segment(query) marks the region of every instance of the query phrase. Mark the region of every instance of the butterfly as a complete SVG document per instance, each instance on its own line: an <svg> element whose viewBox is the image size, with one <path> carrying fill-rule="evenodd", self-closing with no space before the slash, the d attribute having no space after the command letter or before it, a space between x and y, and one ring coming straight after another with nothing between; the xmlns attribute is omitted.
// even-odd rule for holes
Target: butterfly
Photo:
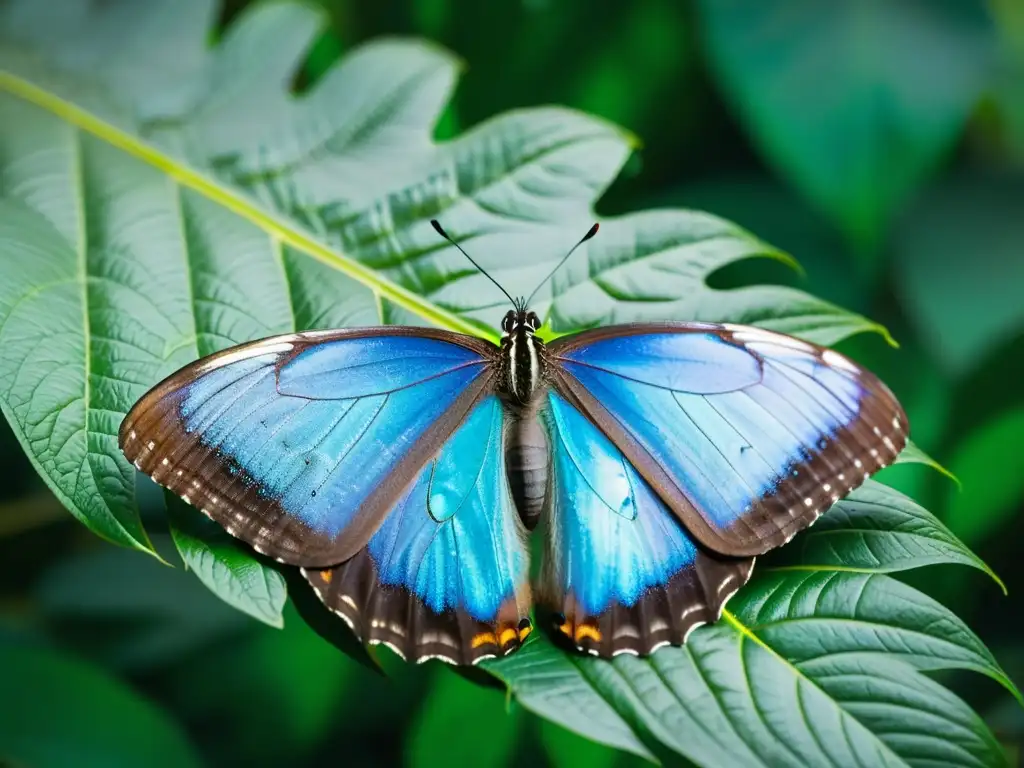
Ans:
<svg viewBox="0 0 1024 768"><path fill-rule="evenodd" d="M135 466L263 554L299 568L318 596L366 643L386 645L406 659L471 664L515 651L535 627L531 615L549 624L555 638L593 655L648 654L665 645L683 645L692 629L719 619L726 601L749 579L756 557L785 543L873 473L893 461L906 443L907 416L881 380L835 351L757 327L696 322L643 323L600 327L542 342L539 316L506 292L514 307L502 318L500 343L439 329L392 326L293 333L249 343L200 359L161 382L137 402L120 425L119 445ZM527 534L536 527L543 540L540 566L532 580ZM435 221L435 229L472 260ZM596 223L576 247L596 234Z"/></svg>

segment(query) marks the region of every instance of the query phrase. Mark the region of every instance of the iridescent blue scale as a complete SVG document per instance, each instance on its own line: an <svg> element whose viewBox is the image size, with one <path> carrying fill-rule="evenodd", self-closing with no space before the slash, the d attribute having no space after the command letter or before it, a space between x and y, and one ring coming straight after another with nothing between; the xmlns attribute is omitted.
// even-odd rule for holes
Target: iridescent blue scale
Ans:
<svg viewBox="0 0 1024 768"><path fill-rule="evenodd" d="M528 579L528 560L522 541L524 534L505 480L502 446L503 415L500 401L492 395L482 401L442 449L438 457L424 468L410 490L403 496L367 545L382 584L408 588L434 612L464 610L477 621L486 621L497 614L503 602L514 599L517 588Z"/></svg>
<svg viewBox="0 0 1024 768"><path fill-rule="evenodd" d="M562 574L557 589L573 597L587 616L598 616L614 603L633 607L649 588L667 583L675 573L694 563L698 549L680 524L608 438L559 395L549 393L548 420L554 473L549 560L554 573Z"/></svg>

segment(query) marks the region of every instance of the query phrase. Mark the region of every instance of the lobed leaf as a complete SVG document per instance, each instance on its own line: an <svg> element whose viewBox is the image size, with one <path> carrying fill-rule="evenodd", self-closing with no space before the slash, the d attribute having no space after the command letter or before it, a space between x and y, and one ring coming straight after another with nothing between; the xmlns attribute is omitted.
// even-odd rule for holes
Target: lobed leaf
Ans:
<svg viewBox="0 0 1024 768"><path fill-rule="evenodd" d="M120 418L145 389L191 360L235 343L286 331L387 322L426 322L490 336L501 299L488 281L433 232L428 219L438 217L512 293L528 293L589 222L593 202L614 177L631 149L631 139L614 125L557 107L523 110L498 117L450 142L432 142L429 133L453 86L457 64L450 55L425 43L391 40L357 48L300 98L287 91L286 84L322 20L307 7L287 2L256 6L241 17L215 49L206 48L203 35L214 14L205 0L77 7L74 24L56 24L24 0L0 11L0 163L3 181L0 232L4 273L13 276L0 291L0 341L9 352L0 363L0 405L43 476L83 522L116 542L149 547L133 507L132 471L117 451L115 435ZM710 291L703 279L719 265L767 250L754 237L714 217L687 211L662 211L611 220L594 251L583 248L562 282L538 297L560 332L607 319L698 316L760 323L828 342L876 325L788 288ZM660 272L669 293L653 302L640 288ZM594 289L607 297L597 310L585 308ZM583 279L576 270L583 260L601 267Z"/></svg>

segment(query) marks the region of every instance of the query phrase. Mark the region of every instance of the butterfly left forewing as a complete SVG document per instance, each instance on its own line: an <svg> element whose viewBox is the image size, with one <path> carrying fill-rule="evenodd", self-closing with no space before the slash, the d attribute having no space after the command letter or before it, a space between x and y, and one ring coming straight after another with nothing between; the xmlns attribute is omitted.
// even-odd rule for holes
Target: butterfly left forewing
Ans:
<svg viewBox="0 0 1024 768"><path fill-rule="evenodd" d="M457 664L471 664L514 651L530 632L527 536L513 504L504 467L504 414L499 398L489 394L474 407L470 415L387 514L365 549L344 563L325 569L303 569L303 574L324 603L343 618L362 641L386 645L411 662L437 658Z"/></svg>
<svg viewBox="0 0 1024 768"><path fill-rule="evenodd" d="M538 620L553 621L555 632L577 648L606 658L623 653L646 655L666 644L681 645L694 628L717 620L727 600L748 580L754 561L749 558L730 558L712 552L698 544L618 449L596 426L558 394L550 391L541 414L549 435L551 466L544 556L537 589Z"/></svg>
<svg viewBox="0 0 1024 768"><path fill-rule="evenodd" d="M907 418L893 395L876 377L837 353L797 339L751 327L692 323L665 323L604 328L558 339L548 347L548 375L553 387L605 433L702 545L726 556L747 557L761 554L783 543L816 520L829 506L894 459L906 443Z"/></svg>
<svg viewBox="0 0 1024 768"><path fill-rule="evenodd" d="M293 565L334 566L364 547L388 509L461 422L482 394L493 389L492 354L484 342L455 334L415 329L380 328L292 334L243 345L197 361L159 384L136 403L122 423L119 438L124 454L142 471L261 552Z"/></svg>

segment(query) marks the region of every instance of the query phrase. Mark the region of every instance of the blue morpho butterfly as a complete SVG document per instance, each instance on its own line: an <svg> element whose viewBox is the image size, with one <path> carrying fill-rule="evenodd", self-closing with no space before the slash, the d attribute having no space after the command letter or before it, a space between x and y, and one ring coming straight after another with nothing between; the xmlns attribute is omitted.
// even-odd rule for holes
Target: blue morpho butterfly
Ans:
<svg viewBox="0 0 1024 768"><path fill-rule="evenodd" d="M830 349L750 326L688 322L630 324L588 330L544 344L535 334L541 322L522 299L502 319L500 347L480 338L427 328L374 327L289 334L245 344L197 361L156 386L133 407L120 428L120 445L133 464L262 553L301 568L318 595L364 642L385 644L406 658L468 664L516 650L531 630L531 607L578 648L597 655L648 654L665 644L682 645L693 628L718 619L726 601L749 579L755 557L783 544L875 471L892 462L905 444L906 416L891 393L876 377ZM544 557L531 595L526 534L543 519ZM597 233L596 223L577 246Z"/></svg>

